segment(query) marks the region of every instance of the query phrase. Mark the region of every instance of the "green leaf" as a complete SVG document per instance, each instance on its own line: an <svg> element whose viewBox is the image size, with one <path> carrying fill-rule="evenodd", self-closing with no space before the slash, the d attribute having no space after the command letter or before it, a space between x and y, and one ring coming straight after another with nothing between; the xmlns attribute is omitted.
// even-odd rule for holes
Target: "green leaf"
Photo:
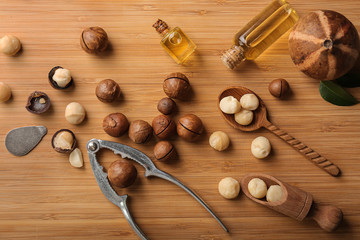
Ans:
<svg viewBox="0 0 360 240"><path fill-rule="evenodd" d="M340 86L334 81L321 81L320 83L319 90L321 95L323 99L335 105L342 106L350 106L355 104L359 102L353 97L353 96Z"/></svg>
<svg viewBox="0 0 360 240"><path fill-rule="evenodd" d="M360 74L358 73L348 73L343 76L337 79L336 80L336 81L340 86L348 88L360 87Z"/></svg>

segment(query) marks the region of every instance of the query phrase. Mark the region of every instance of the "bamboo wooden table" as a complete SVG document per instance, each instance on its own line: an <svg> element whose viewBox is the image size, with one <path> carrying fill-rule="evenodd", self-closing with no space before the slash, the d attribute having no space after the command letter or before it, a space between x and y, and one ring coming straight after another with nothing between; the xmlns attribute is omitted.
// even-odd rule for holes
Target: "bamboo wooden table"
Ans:
<svg viewBox="0 0 360 240"><path fill-rule="evenodd" d="M132 121L138 119L150 121L159 114L156 109L157 101L163 97L162 82L167 73L179 71L188 75L195 93L190 102L178 102L179 112L174 119L185 113L196 113L204 122L206 133L198 143L189 143L177 138L172 139L180 158L172 164L156 163L158 167L174 175L198 193L212 208L230 229L230 234L225 233L213 218L193 199L174 185L160 179L147 179L143 177L144 169L137 165L139 176L134 186L120 192L130 194L129 207L139 225L151 239L360 239L360 158L360 116L359 105L348 107L338 107L325 102L319 95L318 82L303 75L292 63L287 48L287 33L254 62L243 63L236 71L226 70L219 58L221 51L231 46L232 35L268 4L269 0L124 1L53 1L2 0L0 4L0 35L13 34L19 37L23 44L23 52L17 57L0 56L0 81L8 83L13 91L12 101L0 105L0 239L137 239L120 210L105 198L95 181L86 152L85 143L92 138L118 141L140 149L151 157L155 139L145 145L134 145L126 136L116 139L105 134L101 126L103 117L112 112L122 112ZM343 223L335 233L326 233L310 220L298 222L250 201L242 194L233 201L225 200L218 194L217 185L220 179L229 175L239 180L249 172L267 173L312 194L316 201L330 203L342 208L345 217ZM225 123L217 109L216 101L220 90L233 85L241 85L253 90L264 100L271 117L271 121L324 155L342 169L342 177L334 178L319 169L282 141L264 129L249 133L237 131ZM198 50L187 66L176 65L159 45L160 37L151 26L159 17L173 27L180 26L197 45ZM15 157L6 151L4 140L6 133L13 128L30 125L46 125L49 135L27 156ZM360 30L360 6L357 0L316 0L312 1L292 0L292 4L300 16L317 9L329 9L341 12ZM52 135L61 128L68 128L74 131L84 155L85 165L83 169L76 169L70 166L67 156L59 154L52 150L50 142ZM108 32L112 50L107 56L99 57L87 54L80 48L79 39L82 29L90 26L101 26ZM120 84L125 98L121 103L109 105L99 102L94 93L96 83L105 78L112 78ZM47 75L50 69L58 65L71 69L76 87L63 91L55 90L48 84ZM53 101L50 113L38 116L28 113L24 107L29 94L36 90L45 91ZM79 126L70 125L64 118L64 108L71 101L81 102L86 108L87 120ZM269 137L274 151L268 159L258 160L251 155L250 142L259 135ZM267 90L268 83L275 78L284 78L289 81L293 94L289 99L280 101L272 97ZM208 136L215 130L225 131L230 136L232 143L228 151L219 153L208 146ZM99 158L105 167L120 157L104 151ZM352 93L359 99L359 89L351 89Z"/></svg>

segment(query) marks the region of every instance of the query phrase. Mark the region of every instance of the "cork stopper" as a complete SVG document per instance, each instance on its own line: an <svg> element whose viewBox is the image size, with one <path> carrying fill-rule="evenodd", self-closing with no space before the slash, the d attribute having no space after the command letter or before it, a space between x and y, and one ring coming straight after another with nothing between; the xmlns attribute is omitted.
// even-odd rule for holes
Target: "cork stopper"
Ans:
<svg viewBox="0 0 360 240"><path fill-rule="evenodd" d="M160 19L159 19L151 26L154 27L159 34L163 34L167 29L168 31L168 25L165 23L167 22L165 22Z"/></svg>
<svg viewBox="0 0 360 240"><path fill-rule="evenodd" d="M245 56L243 54L243 50L241 47L237 46L233 46L233 47L224 52L224 53L221 57L222 62L223 60L224 65L231 69L234 69L241 61L245 60Z"/></svg>

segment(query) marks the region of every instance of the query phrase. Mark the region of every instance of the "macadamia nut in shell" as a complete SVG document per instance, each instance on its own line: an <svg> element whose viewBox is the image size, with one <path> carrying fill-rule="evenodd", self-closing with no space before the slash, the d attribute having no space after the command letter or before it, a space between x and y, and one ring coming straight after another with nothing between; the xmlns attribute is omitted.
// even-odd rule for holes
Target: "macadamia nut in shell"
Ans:
<svg viewBox="0 0 360 240"><path fill-rule="evenodd" d="M65 110L65 117L68 122L75 125L78 124L80 124L85 118L86 113L84 108L81 104L76 102L71 102L73 103L68 104Z"/></svg>
<svg viewBox="0 0 360 240"><path fill-rule="evenodd" d="M253 120L253 112L245 109L241 109L240 112L236 113L235 113L234 117L235 121L241 125L249 125Z"/></svg>
<svg viewBox="0 0 360 240"><path fill-rule="evenodd" d="M283 194L281 186L277 185L271 185L267 191L266 198L268 202L276 202L281 200Z"/></svg>
<svg viewBox="0 0 360 240"><path fill-rule="evenodd" d="M219 131L215 131L217 132L212 133L209 139L209 143L211 147L218 151L223 151L227 149L230 143L230 140L228 136L225 132Z"/></svg>
<svg viewBox="0 0 360 240"><path fill-rule="evenodd" d="M227 114L234 114L240 111L241 107L240 103L235 97L231 96L228 96L221 99L219 105L221 111Z"/></svg>
<svg viewBox="0 0 360 240"><path fill-rule="evenodd" d="M250 180L248 184L248 190L251 195L256 198L260 199L265 197L267 193L267 186L265 182L262 179L258 178L254 178Z"/></svg>
<svg viewBox="0 0 360 240"><path fill-rule="evenodd" d="M221 180L218 185L218 188L220 195L227 199L232 199L236 198L239 194L240 190L240 186L239 182L235 179L231 177L226 177Z"/></svg>
<svg viewBox="0 0 360 240"><path fill-rule="evenodd" d="M268 139L262 136L259 136L252 141L251 147L251 151L254 156L255 157L261 159L266 157L270 154L271 150L271 145Z"/></svg>
<svg viewBox="0 0 360 240"><path fill-rule="evenodd" d="M259 105L259 99L253 94L244 94L240 99L240 101L241 107L247 110L252 110L252 111L257 109Z"/></svg>

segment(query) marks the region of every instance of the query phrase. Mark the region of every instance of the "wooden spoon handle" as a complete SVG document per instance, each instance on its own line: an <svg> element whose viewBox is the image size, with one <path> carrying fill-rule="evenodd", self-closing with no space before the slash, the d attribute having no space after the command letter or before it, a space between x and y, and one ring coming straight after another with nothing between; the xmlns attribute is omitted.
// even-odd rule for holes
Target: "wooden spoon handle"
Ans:
<svg viewBox="0 0 360 240"><path fill-rule="evenodd" d="M335 230L340 224L343 218L343 215L342 210L332 205L326 204L318 204L314 202L308 216L314 219L318 224L321 228L328 232L331 232Z"/></svg>
<svg viewBox="0 0 360 240"><path fill-rule="evenodd" d="M265 121L264 126L266 128L273 133L286 142L312 162L317 166L333 176L337 176L340 174L340 170L337 166L321 155L300 141L296 139L290 135L286 132L280 129L269 121Z"/></svg>

